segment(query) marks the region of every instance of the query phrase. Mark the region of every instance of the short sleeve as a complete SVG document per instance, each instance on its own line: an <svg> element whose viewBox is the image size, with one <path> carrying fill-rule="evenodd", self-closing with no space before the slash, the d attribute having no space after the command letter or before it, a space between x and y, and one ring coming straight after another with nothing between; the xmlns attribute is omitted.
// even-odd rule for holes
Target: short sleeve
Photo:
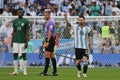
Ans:
<svg viewBox="0 0 120 80"><path fill-rule="evenodd" d="M88 31L88 34L91 30L91 28L89 27L87 27Z"/></svg>
<svg viewBox="0 0 120 80"><path fill-rule="evenodd" d="M54 29L54 25L55 25L54 21L51 20L49 23L49 30L53 30Z"/></svg>

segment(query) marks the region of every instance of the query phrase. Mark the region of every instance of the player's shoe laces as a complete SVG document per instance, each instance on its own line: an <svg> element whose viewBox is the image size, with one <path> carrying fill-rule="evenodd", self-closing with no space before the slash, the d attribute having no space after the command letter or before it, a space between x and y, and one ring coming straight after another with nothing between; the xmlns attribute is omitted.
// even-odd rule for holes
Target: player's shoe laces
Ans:
<svg viewBox="0 0 120 80"><path fill-rule="evenodd" d="M58 76L58 74L57 73L53 73L48 76Z"/></svg>
<svg viewBox="0 0 120 80"><path fill-rule="evenodd" d="M48 76L48 74L46 73L41 72L39 75L40 76Z"/></svg>
<svg viewBox="0 0 120 80"><path fill-rule="evenodd" d="M11 76L18 75L18 72L14 72L10 74Z"/></svg>
<svg viewBox="0 0 120 80"><path fill-rule="evenodd" d="M18 72L23 72L23 69L18 69Z"/></svg>
<svg viewBox="0 0 120 80"><path fill-rule="evenodd" d="M77 77L81 77L80 74L82 73L79 71L78 70Z"/></svg>
<svg viewBox="0 0 120 80"><path fill-rule="evenodd" d="M83 77L86 77L84 78L89 77L85 74L83 74Z"/></svg>

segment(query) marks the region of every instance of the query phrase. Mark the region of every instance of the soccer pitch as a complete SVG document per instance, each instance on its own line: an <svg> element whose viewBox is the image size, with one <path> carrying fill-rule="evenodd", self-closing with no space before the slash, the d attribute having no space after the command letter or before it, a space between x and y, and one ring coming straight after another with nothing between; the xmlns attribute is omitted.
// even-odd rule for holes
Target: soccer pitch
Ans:
<svg viewBox="0 0 120 80"><path fill-rule="evenodd" d="M89 68L88 71L88 76L87 78L83 78L81 75L81 78L78 78L77 75L77 69L74 67L70 68L58 68L58 76L38 76L38 74L44 69L42 68L28 68L28 74L27 76L23 76L22 72L21 74L20 72L19 75L13 76L8 75L13 71L13 68L0 68L0 80L120 80L120 68ZM49 68L48 74L49 73L51 73L52 72L52 68Z"/></svg>

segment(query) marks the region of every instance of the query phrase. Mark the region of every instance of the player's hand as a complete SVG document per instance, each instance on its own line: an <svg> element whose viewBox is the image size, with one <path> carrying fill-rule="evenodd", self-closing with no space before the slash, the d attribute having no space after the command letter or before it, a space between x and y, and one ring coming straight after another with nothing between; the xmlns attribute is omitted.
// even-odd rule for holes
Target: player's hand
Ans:
<svg viewBox="0 0 120 80"><path fill-rule="evenodd" d="M24 48L25 50L28 46L28 43L25 43Z"/></svg>
<svg viewBox="0 0 120 80"><path fill-rule="evenodd" d="M44 43L43 47L46 48L48 47L49 43L50 42L45 42L47 43Z"/></svg>

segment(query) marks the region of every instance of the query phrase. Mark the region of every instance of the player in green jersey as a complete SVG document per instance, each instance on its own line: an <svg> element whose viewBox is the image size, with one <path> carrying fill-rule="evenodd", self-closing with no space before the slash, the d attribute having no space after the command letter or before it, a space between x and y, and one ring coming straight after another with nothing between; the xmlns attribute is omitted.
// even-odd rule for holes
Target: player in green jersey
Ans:
<svg viewBox="0 0 120 80"><path fill-rule="evenodd" d="M23 74L26 75L27 75L27 71L26 66L27 64L26 59L27 61L26 53L26 49L28 45L29 37L29 21L27 19L23 18L23 14L22 9L18 9L17 12L18 18L16 18L13 22L13 29L12 38L12 42L11 47L13 47L13 51L14 61L14 72L9 75L17 75L18 73L18 54L22 54L23 62L22 60L21 64L23 68Z"/></svg>

